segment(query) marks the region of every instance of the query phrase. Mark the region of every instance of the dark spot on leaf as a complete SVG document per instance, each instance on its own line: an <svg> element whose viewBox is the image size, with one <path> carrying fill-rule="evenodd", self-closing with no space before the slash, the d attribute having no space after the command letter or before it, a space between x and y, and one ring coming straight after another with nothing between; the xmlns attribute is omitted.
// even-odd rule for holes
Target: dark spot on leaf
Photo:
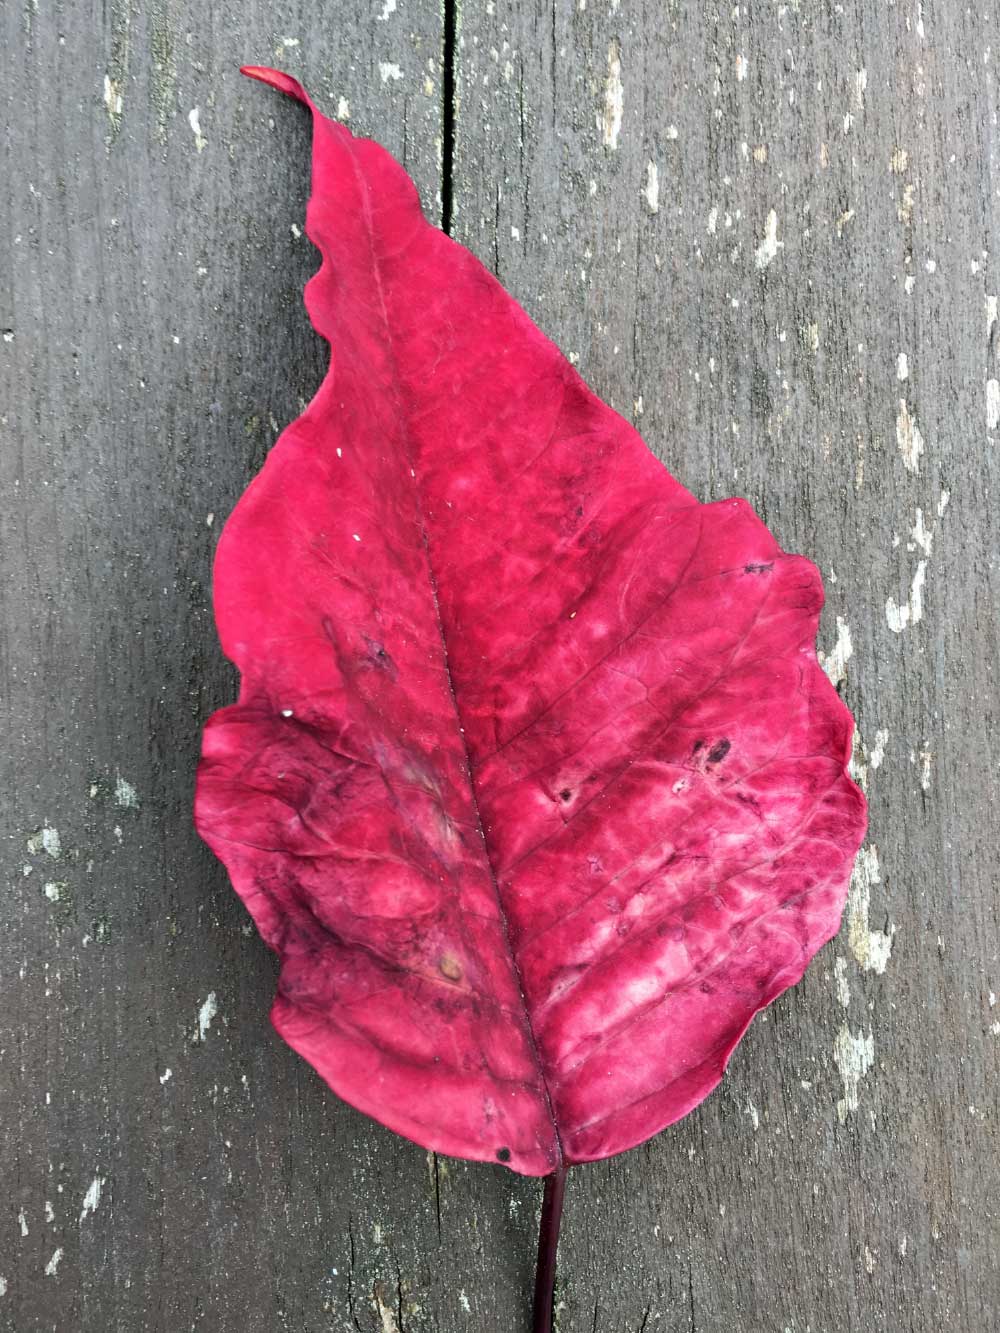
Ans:
<svg viewBox="0 0 1000 1333"><path fill-rule="evenodd" d="M567 802L571 799L572 793L570 789L564 788L559 794L561 801Z"/></svg>
<svg viewBox="0 0 1000 1333"><path fill-rule="evenodd" d="M394 661L383 645L378 641L365 636L366 649L363 660L365 665L369 665L385 673L394 681L397 676L397 671Z"/></svg>
<svg viewBox="0 0 1000 1333"><path fill-rule="evenodd" d="M697 739L694 743L692 750L692 754L697 754L700 750L705 744L704 739Z"/></svg>
<svg viewBox="0 0 1000 1333"><path fill-rule="evenodd" d="M711 764L716 764L722 761L730 751L731 747L731 743L727 738L723 738L714 745L709 752L707 758L707 762Z"/></svg>
<svg viewBox="0 0 1000 1333"><path fill-rule="evenodd" d="M750 794L736 791L734 794L737 801L744 806L752 810L759 818L763 818L762 812L758 800Z"/></svg>
<svg viewBox="0 0 1000 1333"><path fill-rule="evenodd" d="M505 1163L510 1161L511 1157L511 1150L507 1147L501 1147L496 1151L496 1156L499 1161Z"/></svg>
<svg viewBox="0 0 1000 1333"><path fill-rule="evenodd" d="M766 562L764 563L750 563L744 566L744 572L748 574L759 574L770 571L773 567L773 562Z"/></svg>

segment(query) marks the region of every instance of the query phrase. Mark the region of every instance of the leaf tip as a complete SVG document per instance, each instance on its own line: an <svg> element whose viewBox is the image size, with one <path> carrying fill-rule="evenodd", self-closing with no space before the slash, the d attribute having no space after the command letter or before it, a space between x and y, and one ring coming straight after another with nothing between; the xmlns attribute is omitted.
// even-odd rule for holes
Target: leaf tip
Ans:
<svg viewBox="0 0 1000 1333"><path fill-rule="evenodd" d="M239 73L261 82L302 102L307 105L311 105L309 97L300 83L289 75L269 67L264 67L252 65L242 65Z"/></svg>

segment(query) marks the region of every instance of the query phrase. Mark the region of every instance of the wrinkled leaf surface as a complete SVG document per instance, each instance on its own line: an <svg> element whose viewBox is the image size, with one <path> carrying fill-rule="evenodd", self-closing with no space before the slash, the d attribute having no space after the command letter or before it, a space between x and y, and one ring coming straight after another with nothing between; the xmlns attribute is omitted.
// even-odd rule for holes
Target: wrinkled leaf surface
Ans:
<svg viewBox="0 0 1000 1333"><path fill-rule="evenodd" d="M653 457L633 428L590 392L569 363L476 259L424 220L412 180L386 151L322 116L292 78L257 68L248 72L307 103L314 118L313 188L306 226L323 259L305 294L310 318L332 347L329 375L305 413L285 430L227 524L217 554L214 601L223 648L243 676L239 699L206 725L195 818L282 965L273 1024L345 1100L426 1147L537 1174L631 1148L686 1113L711 1091L752 1015L800 978L810 957L836 931L865 817L863 797L846 774L852 719L818 666L814 646L823 589L814 565L783 551L743 499L701 505Z"/></svg>

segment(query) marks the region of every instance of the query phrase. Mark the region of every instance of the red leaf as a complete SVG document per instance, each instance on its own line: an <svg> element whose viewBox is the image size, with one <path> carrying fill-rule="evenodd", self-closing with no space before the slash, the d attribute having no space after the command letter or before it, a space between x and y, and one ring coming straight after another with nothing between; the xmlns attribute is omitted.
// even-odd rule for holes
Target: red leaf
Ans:
<svg viewBox="0 0 1000 1333"><path fill-rule="evenodd" d="M305 293L311 321L332 346L330 371L312 404L283 434L224 529L215 567L215 608L224 651L243 674L239 700L207 723L195 819L282 963L273 1024L345 1100L426 1147L536 1175L631 1148L689 1111L711 1091L752 1015L800 978L811 955L836 931L865 818L864 798L847 775L852 719L820 669L813 649L823 589L815 566L782 550L744 500L700 505L648 451L635 431L589 391L563 356L474 257L424 220L412 180L385 150L321 116L296 81L271 70L246 70L313 108L315 143L308 232L323 258Z"/></svg>

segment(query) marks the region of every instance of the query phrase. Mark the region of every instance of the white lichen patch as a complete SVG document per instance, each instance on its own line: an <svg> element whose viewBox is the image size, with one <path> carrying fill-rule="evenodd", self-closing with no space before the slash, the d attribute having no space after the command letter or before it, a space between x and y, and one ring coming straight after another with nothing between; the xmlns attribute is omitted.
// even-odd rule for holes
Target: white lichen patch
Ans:
<svg viewBox="0 0 1000 1333"><path fill-rule="evenodd" d="M872 843L860 849L852 872L847 903L848 931L848 944L858 964L864 970L884 974L891 954L896 926L890 922L887 931L872 930L869 921L872 888L882 882L877 847Z"/></svg>
<svg viewBox="0 0 1000 1333"><path fill-rule="evenodd" d="M749 68L747 58L741 52L735 56L734 67L737 80L741 82L746 80Z"/></svg>
<svg viewBox="0 0 1000 1333"><path fill-rule="evenodd" d="M900 352L897 356L896 372L897 378L901 382L906 380L909 374L908 359L906 352Z"/></svg>
<svg viewBox="0 0 1000 1333"><path fill-rule="evenodd" d="M376 16L376 21L387 22L390 16L397 11L397 0L384 0L381 13Z"/></svg>
<svg viewBox="0 0 1000 1333"><path fill-rule="evenodd" d="M81 1225L89 1215L95 1213L100 1204L104 1182L104 1178L95 1175L84 1196L79 1220Z"/></svg>
<svg viewBox="0 0 1000 1333"><path fill-rule="evenodd" d="M204 1042L214 1019L218 1013L218 1009L216 993L214 991L209 994L199 1010L198 1025L198 1041Z"/></svg>
<svg viewBox="0 0 1000 1333"><path fill-rule="evenodd" d="M861 736L860 727L856 726L853 733L852 742L852 750L848 765L848 771L853 780L860 786L863 792L867 793L869 773L870 758L865 749Z"/></svg>
<svg viewBox="0 0 1000 1333"><path fill-rule="evenodd" d="M402 73L399 64L394 62L379 62L379 72L382 83L385 84L391 81L398 81L402 79Z"/></svg>
<svg viewBox="0 0 1000 1333"><path fill-rule="evenodd" d="M844 229L855 218L855 210L851 208L843 211L839 216L836 223L836 231L839 240L843 237Z"/></svg>
<svg viewBox="0 0 1000 1333"><path fill-rule="evenodd" d="M336 119L342 122L349 120L351 112L347 97L339 96L336 111Z"/></svg>
<svg viewBox="0 0 1000 1333"><path fill-rule="evenodd" d="M119 773L116 776L114 795L114 803L121 808L138 809L140 802L136 788Z"/></svg>
<svg viewBox="0 0 1000 1333"><path fill-rule="evenodd" d="M915 511L915 522L910 531L910 540L907 544L907 549L912 552L919 548L925 556L930 556L932 552L935 527L927 528L924 521L922 508L917 507Z"/></svg>
<svg viewBox="0 0 1000 1333"><path fill-rule="evenodd" d="M881 765L884 760L886 747L889 737L888 729L878 729L875 736L875 740L869 752L869 766L872 771L876 771Z"/></svg>
<svg viewBox="0 0 1000 1333"><path fill-rule="evenodd" d="M852 1033L846 1023L840 1029L836 1037L833 1050L834 1060L840 1074L845 1094L837 1103L837 1113L841 1124L845 1124L849 1115L858 1110L860 1085L874 1062L874 1043L871 1031L866 1035L862 1032Z"/></svg>
<svg viewBox="0 0 1000 1333"><path fill-rule="evenodd" d="M43 891L47 899L52 902L59 902L62 898L64 892L68 887L68 883L61 881L47 881L43 887Z"/></svg>
<svg viewBox="0 0 1000 1333"><path fill-rule="evenodd" d="M658 167L651 159L647 164L645 182L642 193L651 212L656 213L659 209L659 188Z"/></svg>
<svg viewBox="0 0 1000 1333"><path fill-rule="evenodd" d="M776 211L772 208L767 215L764 237L755 252L756 267L761 270L769 266L784 243L778 241L777 236L778 221Z"/></svg>
<svg viewBox="0 0 1000 1333"><path fill-rule="evenodd" d="M401 1333L392 1307L383 1300L381 1287L376 1283L373 1295L375 1306L380 1319L381 1327L381 1333Z"/></svg>
<svg viewBox="0 0 1000 1333"><path fill-rule="evenodd" d="M120 123L123 107L123 94L119 83L107 74L104 75L103 99L106 110L113 129L117 129Z"/></svg>
<svg viewBox="0 0 1000 1333"><path fill-rule="evenodd" d="M835 960L834 967L835 987L838 1001L844 1009L849 1006L851 997L847 972L848 967L847 960L842 956L838 955Z"/></svg>
<svg viewBox="0 0 1000 1333"><path fill-rule="evenodd" d="M207 144L207 140L204 136L200 124L200 108L196 106L189 111L188 116L188 122L195 139L196 152L201 153Z"/></svg>
<svg viewBox="0 0 1000 1333"><path fill-rule="evenodd" d="M900 633L905 629L920 622L923 616L923 589L925 580L927 560L922 559L918 563L912 579L909 600L900 606L891 595L886 602L886 617L889 628L895 633Z"/></svg>
<svg viewBox="0 0 1000 1333"><path fill-rule="evenodd" d="M54 1252L43 1270L46 1277L53 1277L56 1275L59 1265L64 1253L63 1249L59 1247Z"/></svg>
<svg viewBox="0 0 1000 1333"><path fill-rule="evenodd" d="M834 688L847 679L847 663L853 654L853 645L849 626L841 616L836 617L837 637L833 647L827 655L819 651L818 656L821 665Z"/></svg>
<svg viewBox="0 0 1000 1333"><path fill-rule="evenodd" d="M924 441L916 422L910 412L905 398L900 398L898 402L899 406L896 422L896 435L897 443L905 468L914 473L918 473L920 459L925 449Z"/></svg>
<svg viewBox="0 0 1000 1333"><path fill-rule="evenodd" d="M1000 380L993 378L986 380L986 412L987 428L992 431L996 430L1000 424Z"/></svg>
<svg viewBox="0 0 1000 1333"><path fill-rule="evenodd" d="M44 852L57 861L61 855L61 841L59 831L54 827L46 825L27 838L27 849L33 855Z"/></svg>
<svg viewBox="0 0 1000 1333"><path fill-rule="evenodd" d="M605 79L603 103L597 115L597 127L601 134L603 145L613 151L617 149L623 118L624 94L621 72L620 45L617 39L613 39L608 48L608 71Z"/></svg>

